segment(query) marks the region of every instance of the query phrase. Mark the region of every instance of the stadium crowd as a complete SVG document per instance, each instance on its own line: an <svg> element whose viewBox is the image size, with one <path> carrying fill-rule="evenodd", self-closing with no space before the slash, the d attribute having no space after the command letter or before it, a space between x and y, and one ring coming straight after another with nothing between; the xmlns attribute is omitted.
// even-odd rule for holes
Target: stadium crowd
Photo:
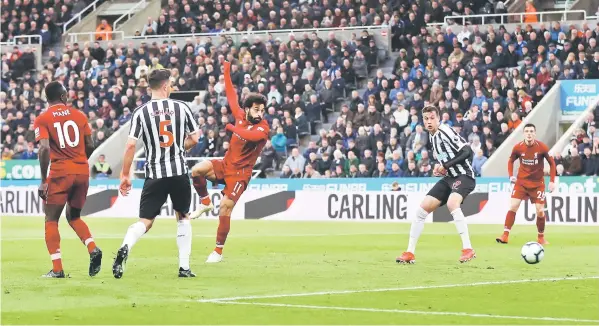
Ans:
<svg viewBox="0 0 599 326"><path fill-rule="evenodd" d="M475 154L473 165L478 174L486 160L558 80L599 78L599 48L596 41L599 27L564 28L558 23L521 26L510 34L504 29L478 25L425 28L427 22L442 21L444 16L486 8L465 1L459 6L449 1L387 2L375 7L367 0L354 4L350 1L312 1L297 3L265 1L228 3L197 1L179 3L170 0L157 22L150 20L140 33L144 35L201 31L216 32L253 29L385 25L391 29L391 50L397 51L392 73L386 75L379 69L379 51L374 37L367 30L357 31L351 39L339 40L333 32L323 40L315 33L292 33L285 38L255 36L244 38L237 44L227 34L189 38L184 42L146 43L139 47L112 43L102 47L100 43L67 44L60 56L50 51L50 59L39 73L17 67L30 67L32 54L16 50L2 55L2 90L0 94L2 159L34 159L33 121L45 105L41 92L45 84L52 80L62 80L69 91L71 105L86 112L92 127L94 140L99 145L131 118L131 110L149 100L146 76L154 69L171 68L175 90L206 90L206 96L189 103L202 129L201 142L191 151L190 156L222 156L228 149L230 136L223 127L233 119L228 109L221 71L223 59L234 63L232 77L242 97L249 92L260 92L269 99L266 118L271 125L271 140L263 152L258 167L264 177L269 169L282 170L281 177L413 177L430 175L434 161L427 151L428 136L421 123L420 110L429 103L441 108L443 122L455 128L470 142ZM583 132L576 140L578 152L560 157L564 173L596 175L598 166L594 123L599 117L597 113ZM576 153L582 165L596 168L576 168ZM299 144L309 144L301 154ZM331 119L332 128L322 129Z"/></svg>
<svg viewBox="0 0 599 326"><path fill-rule="evenodd" d="M30 40L18 39L18 43L31 44L39 44L40 40L44 48L52 44L59 42L66 24L86 7L94 1L91 0L4 0L2 4L2 9L0 27L0 38L1 42L8 42L15 41L15 37L26 35L39 35L40 39L34 38ZM73 22L67 27L67 29L72 26ZM102 0L97 4L99 5L104 1Z"/></svg>

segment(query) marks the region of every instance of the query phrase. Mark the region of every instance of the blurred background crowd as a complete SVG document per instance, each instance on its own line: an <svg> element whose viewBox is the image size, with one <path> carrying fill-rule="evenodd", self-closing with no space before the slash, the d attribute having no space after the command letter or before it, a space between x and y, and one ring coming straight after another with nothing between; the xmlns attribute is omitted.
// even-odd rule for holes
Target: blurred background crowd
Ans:
<svg viewBox="0 0 599 326"><path fill-rule="evenodd" d="M509 34L503 27L480 26L474 17L464 26L426 28L429 22L443 22L444 17L476 13L501 13L506 11L501 1L399 0L205 1L169 0L158 17L150 17L138 35L209 33L214 35L189 37L184 43L148 41L140 46L117 42L104 44L93 42L66 44L60 53L46 48L47 59L41 71L35 70L35 56L43 55L28 49L4 49L2 53L2 79L0 96L2 159L37 159L32 123L45 107L42 90L52 80L61 80L69 91L70 104L86 114L93 130L93 137L98 147L129 120L134 109L149 100L147 76L154 69L167 68L172 71L174 88L179 91L206 90L206 95L189 102L202 131L200 142L190 153L191 157L223 156L228 149L230 136L223 126L233 120L225 97L222 64L225 60L233 63L232 78L242 99L248 92L260 92L268 98L266 118L271 126L271 137L256 168L262 177L275 175L284 178L353 177L409 177L430 176L435 161L428 151L428 133L422 128L421 109L428 104L440 107L442 122L451 126L469 141L475 154L472 165L478 175L486 161L559 79L599 79L599 26L564 27L558 22L542 24L535 28L534 2L527 3L528 21ZM2 41L21 35L40 34L44 46L59 42L63 24L87 4L82 0L4 0L2 12ZM595 110L566 153L557 155L560 175L599 175L599 110ZM296 31L281 37L249 35L237 43L225 32L359 26L350 39L339 39L333 31L323 38L312 32ZM391 37L391 56L382 55L376 40L367 27L389 26ZM111 26L104 20L97 29L97 40L110 40Z"/></svg>

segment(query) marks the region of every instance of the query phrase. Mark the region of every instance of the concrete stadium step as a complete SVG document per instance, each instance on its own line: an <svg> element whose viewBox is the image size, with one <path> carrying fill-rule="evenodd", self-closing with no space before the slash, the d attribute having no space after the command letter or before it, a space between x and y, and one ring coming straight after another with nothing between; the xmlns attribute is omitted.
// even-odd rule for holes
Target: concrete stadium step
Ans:
<svg viewBox="0 0 599 326"><path fill-rule="evenodd" d="M127 14L133 8L137 5L139 1L129 0L119 0L112 3L101 11L100 15L105 16L121 16ZM136 8L136 12L144 9L146 5L142 5Z"/></svg>
<svg viewBox="0 0 599 326"><path fill-rule="evenodd" d="M378 68L371 70L369 74L369 79L374 78L376 74L377 69L381 69L386 77L392 74L395 61L400 54L397 52L393 52L389 54L389 58L384 61L385 62L380 63ZM328 132L336 121L340 114L340 109L343 104L349 104L351 100L347 99L335 105L335 110L329 116L329 123L321 123L316 125L315 130L326 129ZM316 135L312 135L303 140L300 140L299 143L300 153L303 153L311 141L317 142L320 138L317 131ZM366 89L366 83L363 83L362 87L359 88L358 91L361 97L363 95Z"/></svg>

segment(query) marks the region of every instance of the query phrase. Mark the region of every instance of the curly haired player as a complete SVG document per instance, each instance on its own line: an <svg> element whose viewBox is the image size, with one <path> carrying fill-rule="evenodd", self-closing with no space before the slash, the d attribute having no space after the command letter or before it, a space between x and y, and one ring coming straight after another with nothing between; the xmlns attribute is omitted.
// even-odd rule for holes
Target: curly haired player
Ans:
<svg viewBox="0 0 599 326"><path fill-rule="evenodd" d="M222 251L230 229L230 218L232 210L249 183L255 163L267 141L270 129L267 121L263 119L265 110L266 99L262 94L251 93L245 98L242 109L239 105L238 97L230 76L231 62L224 62L225 88L227 99L232 112L236 120L235 125L229 124L225 128L233 134L229 149L223 159L216 159L203 161L195 165L192 169L193 186L201 199L200 207L190 217L196 218L214 208L208 195L206 183L206 179L225 185L219 211L219 222L216 239L216 247L207 259L207 263L216 263L222 261Z"/></svg>
<svg viewBox="0 0 599 326"><path fill-rule="evenodd" d="M510 231L515 221L516 213L522 201L528 199L536 205L538 238L537 241L541 244L548 244L544 237L545 224L546 220L544 209L546 195L545 191L544 170L544 159L548 160L550 167L550 176L549 191L552 192L555 188L554 182L556 174L556 167L554 159L549 154L549 149L547 145L535 139L536 135L536 127L532 124L526 124L524 128L524 140L514 146L512 153L508 162L508 169L511 182L515 184L512 193L509 211L506 216L503 234L495 240L499 243L507 244ZM517 177L513 177L513 163L517 160L521 161Z"/></svg>

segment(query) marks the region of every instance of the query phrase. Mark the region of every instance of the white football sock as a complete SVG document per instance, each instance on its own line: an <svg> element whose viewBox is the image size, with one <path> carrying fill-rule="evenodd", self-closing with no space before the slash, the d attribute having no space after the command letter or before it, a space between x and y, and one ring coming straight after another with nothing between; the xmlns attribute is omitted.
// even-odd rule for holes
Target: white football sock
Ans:
<svg viewBox="0 0 599 326"><path fill-rule="evenodd" d="M416 213L416 218L412 222L410 232L409 242L407 250L408 252L415 253L416 245L421 234L424 228L425 220L429 213L424 210L423 208L419 207Z"/></svg>
<svg viewBox="0 0 599 326"><path fill-rule="evenodd" d="M461 207L451 212L451 214L453 217L456 228L461 238L463 245L463 249L471 249L472 247L469 236L468 227L463 213Z"/></svg>
<svg viewBox="0 0 599 326"><path fill-rule="evenodd" d="M185 270L190 270L190 257L192 245L192 229L191 225L190 220L179 220L177 226L177 244L179 252L179 266Z"/></svg>
<svg viewBox="0 0 599 326"><path fill-rule="evenodd" d="M144 223L140 221L139 221L129 226L129 227L126 234L122 244L121 247L125 246L123 245L128 245L129 250L132 250L131 249L136 242L146 233L146 227Z"/></svg>

